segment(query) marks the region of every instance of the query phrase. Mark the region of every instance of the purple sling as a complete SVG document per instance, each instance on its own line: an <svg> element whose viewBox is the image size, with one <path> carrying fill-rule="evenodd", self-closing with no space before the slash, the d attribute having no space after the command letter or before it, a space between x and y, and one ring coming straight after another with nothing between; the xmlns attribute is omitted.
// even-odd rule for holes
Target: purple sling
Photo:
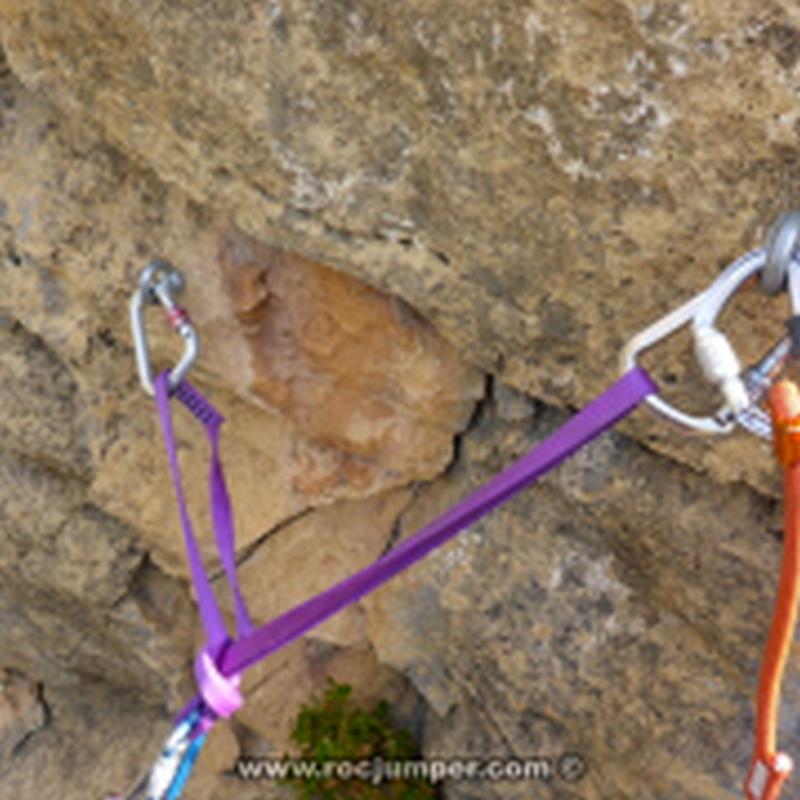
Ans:
<svg viewBox="0 0 800 800"><path fill-rule="evenodd" d="M166 371L155 381L157 405L177 499L189 564L200 613L208 640L207 648L222 676L237 676L246 669L309 631L337 612L352 604L416 562L541 477L635 409L656 387L643 368L635 368L628 372L557 431L486 483L372 564L257 628L252 628L236 576L234 529L229 498L219 457L218 434L223 418L199 393L184 380L174 394L206 428L212 447L210 486L212 514L219 553L234 601L238 637L233 641L229 637L193 532L182 487L172 424ZM210 718L215 717L198 695L181 715L204 705Z"/></svg>

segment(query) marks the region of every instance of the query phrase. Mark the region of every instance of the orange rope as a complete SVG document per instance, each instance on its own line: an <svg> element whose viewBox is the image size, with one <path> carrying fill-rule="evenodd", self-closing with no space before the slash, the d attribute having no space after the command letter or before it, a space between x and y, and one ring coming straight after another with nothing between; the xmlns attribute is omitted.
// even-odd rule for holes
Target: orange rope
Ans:
<svg viewBox="0 0 800 800"><path fill-rule="evenodd" d="M793 639L800 593L800 390L790 381L782 381L772 387L769 398L772 415L775 453L784 470L785 496L785 528L781 569L776 601L759 677L756 712L756 740L754 757L745 784L745 794L748 800L777 800L782 786L791 771L792 763L788 756L777 752L777 738L781 684Z"/></svg>

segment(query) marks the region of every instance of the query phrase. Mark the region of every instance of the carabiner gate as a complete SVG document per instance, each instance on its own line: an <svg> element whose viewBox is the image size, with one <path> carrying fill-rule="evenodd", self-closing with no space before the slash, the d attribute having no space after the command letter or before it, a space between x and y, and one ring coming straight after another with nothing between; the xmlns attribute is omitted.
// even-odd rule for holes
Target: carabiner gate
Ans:
<svg viewBox="0 0 800 800"><path fill-rule="evenodd" d="M748 279L769 269L771 285L779 280L775 273L782 270L781 287L788 283L793 315L800 313L800 263L794 255L774 267L775 255L772 250L759 249L745 255L726 268L710 286L679 308L633 338L622 351L622 368L625 373L635 366L639 354L691 322L696 355L706 378L721 389L726 402L715 414L702 417L684 413L656 395L649 396L645 402L660 415L689 429L712 434L728 434L738 425L763 438L771 437L771 424L768 416L758 404L785 362L792 348L791 340L784 338L776 345L755 366L743 371L738 358L728 339L716 326L717 318L728 302ZM793 224L799 220L789 214L781 219ZM782 235L776 238L782 242L786 237Z"/></svg>
<svg viewBox="0 0 800 800"><path fill-rule="evenodd" d="M732 417L742 427L762 439L772 440L773 432L770 416L760 404L789 359L800 355L800 262L797 255L797 246L800 241L800 211L791 211L781 216L768 234L767 247L758 261L763 263L760 269L760 284L763 291L772 294L787 289L790 300L791 316L788 322L789 335L783 337L756 363L741 373L736 392L743 388L748 401L738 405L728 396L728 405L720 412L725 416ZM716 318L738 287L732 284L724 285L720 279L715 284L694 320L695 339L705 331L715 331Z"/></svg>
<svg viewBox="0 0 800 800"><path fill-rule="evenodd" d="M741 258L726 268L713 284L680 307L632 338L622 351L621 364L623 373L635 368L639 354L676 332L685 325L692 322L693 332L697 330L696 318L703 319L708 312L708 307L713 307L723 298L722 306L734 291L748 278L763 268L764 256L763 251L756 251ZM683 427L704 433L717 435L730 433L735 427L735 419L720 412L702 417L683 412L657 395L651 395L644 401L659 415ZM729 380L729 373L734 372L738 376L740 370L734 351L727 345L723 367L724 379ZM727 340L720 333L715 342L717 347L725 347ZM744 392L743 388L738 394L740 401ZM719 367L722 359L714 366Z"/></svg>
<svg viewBox="0 0 800 800"><path fill-rule="evenodd" d="M136 362L141 384L145 392L154 397L153 374L150 361L150 353L145 318L144 308L146 304L160 304L166 309L169 322L185 341L184 353L178 364L169 373L169 387L173 391L185 377L198 355L199 345L197 334L186 312L174 302L173 295L183 290L183 278L180 272L168 262L156 259L150 262L141 273L137 288L132 296L130 304L131 325L136 357Z"/></svg>
<svg viewBox="0 0 800 800"><path fill-rule="evenodd" d="M781 339L758 361L743 372L741 377L750 400L750 405L735 417L735 421L743 428L758 437L768 441L772 439L772 424L769 415L761 405L770 388L783 369L792 349L792 342L788 335Z"/></svg>

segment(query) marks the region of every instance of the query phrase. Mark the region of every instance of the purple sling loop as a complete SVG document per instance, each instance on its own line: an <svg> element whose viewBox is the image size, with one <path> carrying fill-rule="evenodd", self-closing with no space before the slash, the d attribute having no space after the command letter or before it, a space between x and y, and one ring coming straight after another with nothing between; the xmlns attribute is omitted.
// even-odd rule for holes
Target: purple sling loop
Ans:
<svg viewBox="0 0 800 800"><path fill-rule="evenodd" d="M184 380L174 394L206 426L212 445L211 491L212 512L220 555L233 596L237 619L238 639L229 638L193 533L181 484L174 433L172 428L167 373L162 373L156 381L157 404L177 498L189 563L200 612L208 639L207 652L212 656L220 676L235 677L254 664L293 641L418 561L439 546L538 479L631 412L649 395L658 390L643 368L635 367L624 375L562 427L467 497L432 521L372 564L258 628L252 629L236 577L234 532L230 504L219 460L217 440L222 417L199 393ZM203 705L198 696L181 715Z"/></svg>
<svg viewBox="0 0 800 800"><path fill-rule="evenodd" d="M235 533L231 505L219 453L219 430L225 418L193 387L184 380L175 390L175 396L205 427L211 446L211 458L209 478L209 492L213 526L219 555L233 597L238 637L249 635L253 627L238 583L235 555ZM189 566L202 622L204 626L210 651L218 653L228 640L227 629L204 565L189 515L179 467L176 442L169 403L168 372L162 372L154 383L157 406L177 501Z"/></svg>

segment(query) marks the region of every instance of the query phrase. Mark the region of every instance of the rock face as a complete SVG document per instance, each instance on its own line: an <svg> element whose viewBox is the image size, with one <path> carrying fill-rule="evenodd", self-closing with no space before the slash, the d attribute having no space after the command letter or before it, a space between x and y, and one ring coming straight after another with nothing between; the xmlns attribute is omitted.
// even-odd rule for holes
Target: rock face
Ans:
<svg viewBox="0 0 800 800"><path fill-rule="evenodd" d="M191 655L198 636L174 505L151 406L136 384L126 313L127 297L144 255L166 254L183 267L189 287L185 301L200 332L204 358L194 375L229 417L222 445L239 528L243 579L256 619L279 611L380 555L391 542L396 517L411 499L410 485L436 477L453 459L454 437L467 425L486 379L406 305L342 273L257 242L105 144L90 127L62 120L53 107L28 92L4 69L0 184L3 257L0 393L4 413L0 454L0 570L1 666L43 681L47 696L109 684L153 705L149 719L165 719L191 692ZM317 649L301 647L291 666L292 695L275 694L285 677L281 659L248 676L251 701L241 732L247 742L263 736L281 750L300 704L331 675L364 683L365 699L382 692L396 699L407 720L418 726L419 698L402 677L374 661L358 609L333 621ZM176 426L190 504L214 568L206 497L207 447L193 420L177 411ZM28 774L34 762L11 747L9 786L35 786L60 798L85 797L84 783L65 774L69 757L44 774ZM231 769L240 737L229 731L227 745L211 742L201 783L209 797L247 796L248 788L227 783L216 774ZM167 365L175 356L175 340L149 316L154 362ZM37 754L60 745L62 733L51 732L35 746ZM118 764L122 785L144 765ZM263 309L252 288L264 285L270 298ZM307 563L307 548L324 557L322 562ZM163 731L148 724L155 748ZM280 698L281 716L265 716Z"/></svg>
<svg viewBox="0 0 800 800"><path fill-rule="evenodd" d="M441 755L481 757L486 752L510 758L579 753L585 760L585 777L577 783L561 779L544 785L521 783L463 785L447 796L488 798L735 797L750 756L751 693L777 567L773 556L765 560L765 532L778 523L772 503L741 487L720 488L710 497L704 491L706 479L650 454L626 437L612 433L596 441L557 473L472 528L445 551L367 600L367 627L379 659L410 675L437 712L427 731L426 749ZM465 437L458 467L427 490L403 518L403 530L409 532L476 486L564 421L564 415L549 409L508 419L502 401L486 403L479 424ZM789 707L783 726L782 745L792 752L800 746Z"/></svg>
<svg viewBox="0 0 800 800"><path fill-rule="evenodd" d="M23 675L5 669L0 675L0 762L7 762L29 737L45 724L46 712L39 696L38 687Z"/></svg>
<svg viewBox="0 0 800 800"><path fill-rule="evenodd" d="M132 781L191 687L191 653L199 641L168 478L150 404L136 383L125 307L139 269L156 254L180 265L203 350L192 377L228 417L222 444L236 512L243 580L256 617L270 616L364 565L530 446L610 381L624 340L706 284L723 264L759 242L766 224L795 197L800 16L791 3L531 2L507 4L289 0L203 4L4 0L0 10L0 196L0 667L36 688L0 728L0 796L82 798ZM684 438L642 413L428 561L248 675L248 707L210 744L194 788L197 798L264 796L223 774L241 749L283 749L298 705L334 674L357 683L364 698L388 693L431 755L516 756L580 754L587 772L579 781L447 785L448 798L732 798L738 795L751 744L751 700L779 557L779 483L768 447L744 437L715 441ZM206 502L206 444L187 415L175 415L189 499L207 558L214 560ZM786 309L754 292L725 318L748 360L776 337ZM646 359L675 402L714 408L680 340ZM788 676L781 746L796 754L800 684ZM108 755L111 771L74 773L79 753L100 753L117 731L130 729ZM180 342L152 324L153 359L159 367L173 362Z"/></svg>
<svg viewBox="0 0 800 800"><path fill-rule="evenodd" d="M376 467L397 484L437 474L448 461L454 419L465 425L475 401L484 390L476 372L454 361L452 349L403 302L393 301L359 281L289 253L279 251L240 235L230 237L221 253L227 291L251 349L249 389L256 398L290 418L305 435L344 456L334 474L339 481L361 493L374 488ZM304 485L312 483L315 471L309 462L305 466ZM430 465L430 475L420 474L422 464Z"/></svg>
<svg viewBox="0 0 800 800"><path fill-rule="evenodd" d="M106 139L187 191L195 202L223 208L246 233L335 266L403 298L438 326L473 361L524 391L558 404L581 405L616 372L616 354L629 335L707 283L720 264L759 242L765 225L794 198L798 122L793 84L800 19L793 4L635 2L597 0L558 5L542 0L493 6L474 0L444 3L349 0L345 6L303 0L212 4L201 8L155 0L136 4L8 1L2 6L3 38L12 65L29 86L46 91L64 109L93 121ZM767 490L767 460L751 447L723 453L712 447L680 445L658 425L645 427L652 444L706 466L722 478L748 480ZM732 322L757 349L775 335L773 304L754 297ZM679 383L677 398L686 401L687 361L666 354L659 375Z"/></svg>

